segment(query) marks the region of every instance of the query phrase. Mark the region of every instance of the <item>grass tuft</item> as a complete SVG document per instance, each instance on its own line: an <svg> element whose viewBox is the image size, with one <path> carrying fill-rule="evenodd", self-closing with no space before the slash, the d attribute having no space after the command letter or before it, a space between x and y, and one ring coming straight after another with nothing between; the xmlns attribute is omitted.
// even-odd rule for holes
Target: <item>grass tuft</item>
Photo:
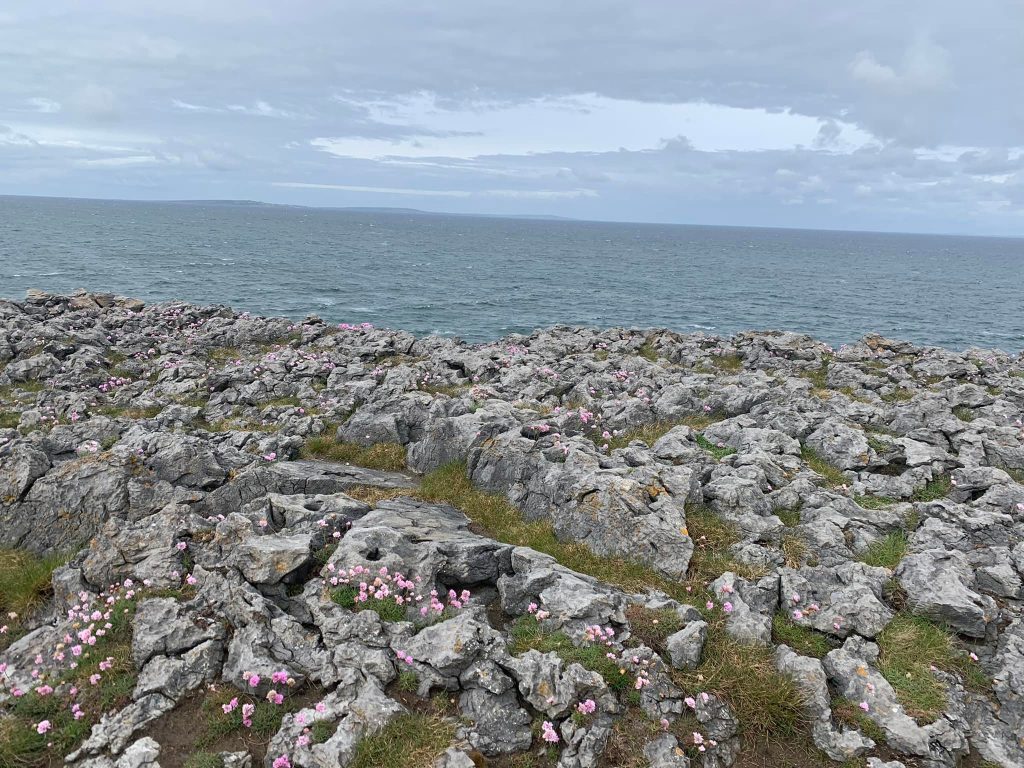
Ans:
<svg viewBox="0 0 1024 768"><path fill-rule="evenodd" d="M923 502L930 502L947 496L952 486L949 476L941 475L927 483L924 487L915 491L912 497L914 501Z"/></svg>
<svg viewBox="0 0 1024 768"><path fill-rule="evenodd" d="M860 557L860 561L871 566L895 569L906 553L908 548L908 540L906 531L895 531L882 538L871 543Z"/></svg>
<svg viewBox="0 0 1024 768"><path fill-rule="evenodd" d="M219 754L208 752L199 752L190 756L184 763L184 768L223 768L224 764L223 760Z"/></svg>
<svg viewBox="0 0 1024 768"><path fill-rule="evenodd" d="M346 585L331 591L331 600L337 604L354 611L371 610L377 613L384 622L395 622L404 621L406 617L406 610L404 606L396 603L394 599L379 599L371 597L364 602L357 602L358 589L350 585Z"/></svg>
<svg viewBox="0 0 1024 768"><path fill-rule="evenodd" d="M413 712L401 715L376 732L362 739L357 746L350 768L423 768L430 765L450 744L455 734L455 724L435 714Z"/></svg>
<svg viewBox="0 0 1024 768"><path fill-rule="evenodd" d="M399 471L406 468L404 447L396 443L379 443L369 446L362 446L357 444L337 441L325 434L308 438L301 450L301 457L309 459L317 459L348 463L364 467L385 471Z"/></svg>
<svg viewBox="0 0 1024 768"><path fill-rule="evenodd" d="M801 457L812 471L824 478L826 486L832 488L841 486L846 484L847 480L842 471L830 464L813 449L808 446L804 445L801 448Z"/></svg>
<svg viewBox="0 0 1024 768"><path fill-rule="evenodd" d="M952 412L955 417L964 422L972 422L976 417L972 409L963 405L952 407Z"/></svg>
<svg viewBox="0 0 1024 768"><path fill-rule="evenodd" d="M773 616L772 629L772 639L775 644L785 644L801 655L822 659L830 651L836 647L827 636L810 628L792 623L785 612L780 611Z"/></svg>
<svg viewBox="0 0 1024 768"><path fill-rule="evenodd" d="M740 355L736 354L726 354L728 355L711 356L711 363L720 371L731 373L736 373L742 370L744 361Z"/></svg>
<svg viewBox="0 0 1024 768"><path fill-rule="evenodd" d="M895 690L898 700L909 715L922 723L934 722L944 711L948 705L945 686L930 670L931 665L950 673L959 675L967 686L975 690L983 690L989 687L990 683L980 666L954 644L953 635L925 618L907 613L898 613L877 638L880 650L878 669Z"/></svg>
<svg viewBox="0 0 1024 768"><path fill-rule="evenodd" d="M70 557L63 555L41 557L23 550L0 549L0 615L3 619L0 623L11 623L17 626L17 622L26 614L39 607L53 593L51 580L53 571L68 561ZM7 618L7 614L14 612L20 619L11 620Z"/></svg>
<svg viewBox="0 0 1024 768"><path fill-rule="evenodd" d="M696 442L707 452L713 456L716 460L720 460L725 457L731 455L736 454L738 450L722 445L716 445L709 440L702 434L697 434L695 437Z"/></svg>
<svg viewBox="0 0 1024 768"><path fill-rule="evenodd" d="M802 503L799 503L794 506L775 510L776 517L777 515L786 527L794 527L800 524Z"/></svg>
<svg viewBox="0 0 1024 768"><path fill-rule="evenodd" d="M647 340L637 349L637 354L641 357L651 362L657 362L659 358L659 354L651 341Z"/></svg>
<svg viewBox="0 0 1024 768"><path fill-rule="evenodd" d="M886 743L885 731L878 725L855 703L846 699L839 699L832 702L831 706L833 714L837 720L860 731L869 738L875 741L878 746Z"/></svg>

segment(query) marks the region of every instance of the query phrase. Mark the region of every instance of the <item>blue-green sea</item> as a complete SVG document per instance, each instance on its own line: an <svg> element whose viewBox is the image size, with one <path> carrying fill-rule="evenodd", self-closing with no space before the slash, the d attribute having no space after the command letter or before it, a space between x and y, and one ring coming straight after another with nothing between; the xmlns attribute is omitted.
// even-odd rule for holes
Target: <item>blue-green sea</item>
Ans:
<svg viewBox="0 0 1024 768"><path fill-rule="evenodd" d="M77 288L114 292L152 301L176 298L295 318L316 314L331 322L358 322L480 341L557 324L666 328L724 334L751 329L784 329L805 332L834 344L853 341L868 332L953 348L996 347L1015 352L1024 348L1024 239L639 224L425 215L410 212L336 210L250 204L138 202L12 197L0 197L0 297L21 298L28 287L63 293Z"/></svg>

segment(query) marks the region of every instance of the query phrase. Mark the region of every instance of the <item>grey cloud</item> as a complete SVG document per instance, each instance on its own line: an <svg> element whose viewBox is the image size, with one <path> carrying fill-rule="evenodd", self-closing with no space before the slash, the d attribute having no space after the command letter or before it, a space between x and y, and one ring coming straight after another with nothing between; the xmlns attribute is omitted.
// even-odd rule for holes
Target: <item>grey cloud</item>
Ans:
<svg viewBox="0 0 1024 768"><path fill-rule="evenodd" d="M893 3L873 0L854 5L800 0L761 3L592 0L585 4L527 0L459 0L415 6L396 0L356 3L262 0L97 0L93 2L8 0L0 17L0 124L0 192L165 197L233 196L304 203L387 204L389 193L358 192L375 189L456 191L468 194L440 198L454 209L560 213L590 217L892 228L961 229L1022 233L1020 144L1024 144L1024 102L1014 97L1024 79L1024 3L996 0ZM650 151L544 153L471 158L391 158L374 161L331 156L310 142L326 137L412 141L473 134L427 127L371 107L423 92L434 94L436 109L475 108L563 97L566 110L583 94L652 102L696 102L797 113L821 121L809 148L767 152L700 152L683 137L688 127L680 124ZM842 125L855 125L875 137L876 143L853 152L842 141ZM102 128L112 135L77 139ZM280 180L308 186L275 187Z"/></svg>

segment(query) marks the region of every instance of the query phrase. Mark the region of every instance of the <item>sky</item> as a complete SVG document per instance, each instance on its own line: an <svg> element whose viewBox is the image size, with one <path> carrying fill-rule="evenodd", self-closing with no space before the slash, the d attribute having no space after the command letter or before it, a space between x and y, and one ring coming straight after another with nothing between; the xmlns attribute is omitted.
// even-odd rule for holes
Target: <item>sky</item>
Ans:
<svg viewBox="0 0 1024 768"><path fill-rule="evenodd" d="M454 0L417 4L392 0L174 0L4 0L0 5L0 194L146 199L244 199L317 206L391 206L464 213L541 214L604 220L984 234L1024 236L1024 0L810 2L802 0L633 0Z"/></svg>

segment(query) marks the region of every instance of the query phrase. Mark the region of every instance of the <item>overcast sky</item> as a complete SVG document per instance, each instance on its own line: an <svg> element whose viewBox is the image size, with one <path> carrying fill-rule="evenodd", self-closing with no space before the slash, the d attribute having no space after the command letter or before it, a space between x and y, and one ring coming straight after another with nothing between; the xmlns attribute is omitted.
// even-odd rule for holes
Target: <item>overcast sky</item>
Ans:
<svg viewBox="0 0 1024 768"><path fill-rule="evenodd" d="M284 0L4 0L0 5L0 193L149 199L225 198L327 206L396 206L460 212L535 213L618 220L1024 235L1024 0L896 2L877 0L800 1L442 0L435 2Z"/></svg>

